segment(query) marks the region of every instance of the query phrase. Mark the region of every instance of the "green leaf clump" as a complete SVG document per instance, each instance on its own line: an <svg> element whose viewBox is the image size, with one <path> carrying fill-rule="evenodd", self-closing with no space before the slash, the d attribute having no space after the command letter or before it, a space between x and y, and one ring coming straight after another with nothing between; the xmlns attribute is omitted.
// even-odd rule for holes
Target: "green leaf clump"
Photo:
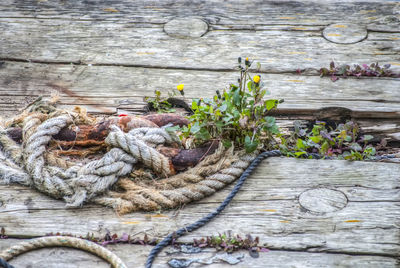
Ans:
<svg viewBox="0 0 400 268"><path fill-rule="evenodd" d="M242 238L240 235L233 235L230 231L224 234L220 234L217 236L211 236L204 238L198 239L194 239L193 246L201 248L212 247L210 248L215 248L218 250L222 250L230 253L239 250L249 250L251 256L258 257L258 252L268 252L267 248L259 245L259 237L254 238L249 234Z"/></svg>
<svg viewBox="0 0 400 268"><path fill-rule="evenodd" d="M352 160L362 160L371 159L376 153L376 149L369 143L375 138L371 135L361 135L359 126L355 122L351 121L338 125L334 128L327 126L326 122L320 121L316 121L311 129L304 128L299 121L294 121L294 131L287 137L281 136L281 143L280 148L282 152L289 156L300 157L309 156L310 153L316 153L324 157L331 157L339 159Z"/></svg>
<svg viewBox="0 0 400 268"><path fill-rule="evenodd" d="M151 98L152 97L145 97L145 101L147 102L147 106L149 110L154 111L158 113L174 113L176 110L173 106L168 100L169 99L161 96L161 92L160 90L156 90L154 91L155 97ZM173 96L176 94L173 92L168 95Z"/></svg>
<svg viewBox="0 0 400 268"><path fill-rule="evenodd" d="M398 78L400 77L400 73L395 73L390 69L391 65L387 64L380 66L378 62L369 64L371 65L364 64L360 65L355 63L353 66L347 65L338 65L331 61L329 68L324 67L319 70L321 77L325 76L329 76L333 82L338 81L339 77L346 78L350 76L357 77L357 78L362 77L391 77Z"/></svg>
<svg viewBox="0 0 400 268"><path fill-rule="evenodd" d="M231 84L228 89L221 91L216 89L216 94L211 98L202 98L193 100L191 106L193 113L189 118L190 122L188 126L181 128L181 138L194 137L194 144L201 144L211 140L220 140L225 147L235 146L237 148L244 148L248 154L260 147L267 147L269 143L273 140L273 135L279 134L279 129L275 122L275 118L267 115L279 105L284 100L270 99L264 100L268 90L263 89L264 84L260 81L261 77L257 75L252 78L249 73L252 63L246 58L244 66L241 63L241 58L239 58L238 69L240 73L240 77L237 84Z"/></svg>

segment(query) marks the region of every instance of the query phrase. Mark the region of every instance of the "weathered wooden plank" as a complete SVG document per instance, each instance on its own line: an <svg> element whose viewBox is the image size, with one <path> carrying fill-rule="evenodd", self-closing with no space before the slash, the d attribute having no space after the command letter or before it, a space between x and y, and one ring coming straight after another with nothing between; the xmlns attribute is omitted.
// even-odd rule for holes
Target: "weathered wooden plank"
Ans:
<svg viewBox="0 0 400 268"><path fill-rule="evenodd" d="M68 106L82 105L90 107L90 112L114 113L115 108L142 112L144 103L143 96L154 96L154 90L161 90L166 96L168 91L175 89L178 84L185 83L185 95L188 99L193 98L198 98L201 91L201 97L212 97L217 89L222 90L237 79L237 72L223 72L184 70L167 70L155 68L132 68L112 66L97 66L55 65L32 63L5 62L0 70L0 110L5 111L11 106L22 108L26 103L23 98L41 95L49 96L52 92L58 92L61 97L61 104ZM398 91L400 80L387 78L383 79L366 78L360 79L351 78L338 80L334 83L328 78L322 78L315 76L280 74L263 74L262 78L271 94L267 97L285 99L284 103L279 106L281 113L306 114L310 115L320 108L332 107L342 107L352 109L354 117L391 118L399 118L400 91ZM11 109L8 114L14 113L16 109Z"/></svg>
<svg viewBox="0 0 400 268"><path fill-rule="evenodd" d="M352 267L367 268L373 268L377 267L388 268L398 267L399 262L396 258L377 256L369 256L338 254L280 251L273 250L266 253L260 253L259 258L253 258L249 256L248 252L244 251L235 252L232 256L243 256L242 261L233 267L243 268L248 267L263 268L267 262L269 267L274 267L278 268L287 267L301 267L306 266L311 268L330 267L340 267L348 265ZM84 252L65 248L46 248L24 254L10 261L10 263L16 267L42 267L57 268L110 267L106 263L96 257ZM151 250L151 246L129 245L112 245L106 247L122 259L128 267L143 267L147 256ZM156 268L168 267L167 262L174 258L179 259L209 259L219 254L224 254L211 249L205 249L200 253L193 254L183 253L176 249L167 247L156 259L153 265ZM5 240L0 240L0 251L20 242L22 240L10 239ZM228 268L233 266L223 262L206 265L211 268ZM194 264L189 267L200 267Z"/></svg>
<svg viewBox="0 0 400 268"><path fill-rule="evenodd" d="M400 33L380 32L376 38L376 32L370 32L364 41L354 44L335 44L325 39L319 31L258 30L247 33L242 31L220 30L211 30L202 37L198 38L177 38L168 36L163 29L163 26L158 24L148 28L129 23L118 23L103 21L69 21L50 19L1 18L0 23L0 29L3 34L0 59L28 60L41 62L89 64L98 65L116 65L192 69L232 70L236 63L236 58L240 56L247 56L260 62L262 72L294 72L298 70L317 69L328 66L330 61L334 60L343 64L379 62L383 64L392 63L394 69L400 70L400 62L396 57L400 40ZM190 25L181 24L182 27L190 28Z"/></svg>
<svg viewBox="0 0 400 268"><path fill-rule="evenodd" d="M363 133L375 135L377 137L382 138L386 138L389 140L387 141L393 140L400 141L400 124L398 120L359 120L361 121L357 121L362 129Z"/></svg>
<svg viewBox="0 0 400 268"><path fill-rule="evenodd" d="M318 252L331 252L353 254L369 254L387 256L400 256L399 226L400 182L398 178L400 166L396 164L337 161L300 160L285 158L267 159L247 181L243 189L223 213L205 227L180 239L180 241L189 242L193 239L232 230L239 234L251 234L260 238L269 248ZM97 236L103 235L106 229L119 234L125 232L133 234L143 231L153 237L162 237L181 226L192 222L214 209L231 188L226 189L208 198L176 211L166 211L161 214L145 213L134 213L118 217L109 209L88 205L80 209L65 209L63 202L54 200L26 188L18 186L1 186L0 227L4 227L8 235L16 237L24 237L41 236L52 232L71 233L77 235L93 233ZM304 194L311 189L323 189L320 191L342 195L344 201L338 205L337 197L331 200L328 195L318 196ZM317 204L308 210L307 203L311 201Z"/></svg>
<svg viewBox="0 0 400 268"><path fill-rule="evenodd" d="M101 1L77 1L73 2L51 1L26 1L4 0L0 5L1 17L7 18L20 17L32 18L88 20L113 20L135 22L165 23L176 17L195 16L201 16L211 23L222 25L234 25L241 24L251 26L267 24L280 24L297 25L301 24L312 25L326 25L342 21L352 21L368 23L377 19L377 17L394 16L399 9L398 3L391 1L323 1L260 1L209 1L206 5L202 2L184 1L151 1L141 2L125 0Z"/></svg>
<svg viewBox="0 0 400 268"><path fill-rule="evenodd" d="M235 252L232 256L243 256L242 261L234 266L241 268L249 267L263 268L267 262L269 267L275 267L279 268L304 266L317 268L322 267L339 267L351 264L352 267L369 268L377 267L388 268L393 268L398 266L399 262L396 258L377 256L366 256L339 254L278 251L273 250L266 253L260 253L259 258L253 258L249 256L248 252L244 251ZM106 263L96 257L81 251L64 248L46 248L24 254L10 261L10 263L16 267L41 267L45 266L51 268L100 267L109 267ZM122 259L128 267L143 267L147 256L151 250L151 246L129 245L112 245L106 247ZM173 259L202 259L207 260L224 252L217 252L212 249L205 249L200 253L193 254L183 253L176 249L167 247L156 259L153 265L156 268L168 267L167 262ZM21 241L22 240L9 239L5 240L0 240L0 250L2 250ZM223 262L218 262L206 266L212 268L227 268L232 266ZM198 265L194 264L189 267L198 267Z"/></svg>

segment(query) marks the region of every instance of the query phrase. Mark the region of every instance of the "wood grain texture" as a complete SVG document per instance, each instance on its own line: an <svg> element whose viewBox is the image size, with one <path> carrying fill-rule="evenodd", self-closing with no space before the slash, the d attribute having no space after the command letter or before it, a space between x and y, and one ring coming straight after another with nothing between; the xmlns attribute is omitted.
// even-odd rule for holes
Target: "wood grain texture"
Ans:
<svg viewBox="0 0 400 268"><path fill-rule="evenodd" d="M228 268L232 267L245 268L251 267L258 268L264 268L266 263L272 268L301 267L305 265L310 268L331 267L342 267L348 265L357 268L373 268L377 267L388 268L393 268L398 267L399 262L396 258L377 256L370 256L339 254L294 252L278 250L280 251L273 250L266 253L260 253L259 258L252 258L247 251L240 251L233 254L234 256L243 255L242 261L234 266L222 262L209 265L206 267L215 268ZM59 268L79 268L94 267L105 268L110 266L96 257L80 251L64 248L46 248L24 254L9 262L16 267L38 267ZM106 247L122 259L128 267L143 267L147 256L151 250L151 246L129 245L112 245ZM200 253L193 254L183 253L176 249L168 246L164 251L159 254L153 265L154 268L164 268L168 267L167 262L174 258L181 259L209 259L214 256L223 253L210 249L205 249ZM2 250L21 241L22 240L9 239L5 240L0 240L0 250ZM203 267L200 265L194 264L189 267Z"/></svg>
<svg viewBox="0 0 400 268"><path fill-rule="evenodd" d="M395 16L400 9L397 1L385 1L369 0L360 2L356 0L328 1L291 1L287 0L273 1L236 1L238 0L224 1L213 0L205 2L195 2L188 0L170 0L138 2L126 0L76 1L37 1L31 0L22 2L15 0L4 0L1 4L2 11L1 16L5 18L22 17L72 20L95 20L127 21L139 23L152 23L156 24L165 23L174 18L186 16L203 16L212 23L224 25L228 24L239 24L250 25L279 24L296 25L300 24L317 25L326 25L342 21L350 21L364 23L369 23L378 17Z"/></svg>
<svg viewBox="0 0 400 268"><path fill-rule="evenodd" d="M71 21L42 19L6 18L0 18L0 30L3 34L0 59L7 59L54 63L68 63L102 65L116 65L190 69L233 70L238 56L246 56L259 61L263 72L294 72L298 69L318 69L328 66L331 59L343 64L379 62L383 64L391 63L400 64L397 58L400 33L378 32L385 37L376 41L375 32L370 32L367 39L361 42L353 44L335 44L325 39L320 31L283 31L278 29L268 30L258 30L249 32L226 30L211 30L202 37L181 39L168 36L163 29L163 25L151 25L147 27L130 23L126 24L104 21ZM400 66L394 65L394 69L398 70ZM182 28L188 28L182 24Z"/></svg>
<svg viewBox="0 0 400 268"><path fill-rule="evenodd" d="M342 63L365 63L378 61L382 63L400 63L395 56L398 52L400 21L398 17L399 7L398 3L380 1L364 3L350 1L336 2L253 1L249 2L225 1L213 1L207 4L189 1L146 1L146 3L125 0L107 1L76 1L72 2L56 1L23 1L7 0L0 3L0 28L3 34L1 58L8 58L54 62L70 62L92 64L105 64L147 66L159 66L169 68L220 69L232 69L237 56L247 56L261 61L263 71L278 72L292 72L297 69L318 68L325 66L333 59ZM332 44L323 38L322 33L325 27L335 23L341 25L346 24L369 29L368 38L363 42L347 46ZM167 35L163 29L174 20L184 20L185 18L206 21L209 26L209 32L201 38L181 40ZM182 32L186 31L190 25L181 24ZM302 44L301 48L295 44Z"/></svg>
<svg viewBox="0 0 400 268"><path fill-rule="evenodd" d="M316 252L328 252L350 254L365 254L398 257L400 253L399 229L400 223L400 182L398 178L400 168L398 164L337 161L301 160L285 158L273 158L265 160L262 164L248 180L230 206L218 217L203 228L181 238L180 242L191 242L193 238L197 238L225 232L232 229L234 233L259 236L261 242L271 249ZM111 209L88 205L80 209L65 209L63 202L54 200L32 190L18 186L0 186L1 198L0 227L4 227L8 235L15 237L25 237L40 236L53 232L70 233L76 235L85 235L92 232L95 236L104 236L106 229L119 234L123 232L141 235L145 232L152 237L163 237L174 230L199 218L216 208L230 190L232 186L208 198L175 211L163 211L159 214L155 213L134 213L122 216L114 215ZM314 188L326 188L341 192L347 197L348 203L344 208L334 212L318 213L307 210L300 205L298 198L301 193Z"/></svg>

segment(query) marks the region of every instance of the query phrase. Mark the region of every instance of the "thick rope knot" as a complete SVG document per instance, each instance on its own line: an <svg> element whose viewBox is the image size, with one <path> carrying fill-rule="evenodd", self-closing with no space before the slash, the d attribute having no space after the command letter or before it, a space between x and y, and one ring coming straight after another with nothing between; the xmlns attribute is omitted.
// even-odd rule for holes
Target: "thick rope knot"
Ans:
<svg viewBox="0 0 400 268"><path fill-rule="evenodd" d="M164 144L169 144L173 142L173 140L169 133L167 133L164 129L160 128L149 128L145 127L147 128L141 128L133 129L128 133L131 135L135 136L135 137L140 139L145 142L149 145L153 147L157 145Z"/></svg>
<svg viewBox="0 0 400 268"><path fill-rule="evenodd" d="M109 145L113 148L100 159L91 162L80 168L72 167L67 170L67 177L71 178L69 183L75 189L75 193L70 197L65 197L68 207L76 207L81 205L86 201L91 199L98 194L106 192L117 181L119 177L128 175L133 170L133 165L139 162L161 174L168 175L172 174L174 171L168 159L136 136L147 138L148 142L155 144L162 141L159 137L164 137L164 140L170 140L167 133L160 129L153 131L147 128L141 129L137 129L133 132L125 133L116 126L112 126L111 131L105 141Z"/></svg>
<svg viewBox="0 0 400 268"><path fill-rule="evenodd" d="M47 153L47 147L53 136L73 122L73 116L63 113L53 113L54 117L36 113L25 118L23 125L23 143L19 145L8 137L5 129L0 129L0 182L5 183L18 183L32 186L38 190L58 199L63 199L67 202L67 206L74 207L80 206L94 197L107 192L120 177L125 176L132 172L133 166L139 162L151 168L160 175L167 176L174 174L174 170L169 160L153 148L157 145L172 142L170 135L163 129L139 128L127 133L122 132L117 126L112 126L105 143L112 147L102 158L90 162L84 165L75 164L67 168L55 164L54 157Z"/></svg>
<svg viewBox="0 0 400 268"><path fill-rule="evenodd" d="M100 159L98 160L92 161L82 167L73 166L66 171L67 177L70 178L69 183L73 188L75 193L70 197L64 197L68 207L74 207L81 206L86 201L97 195L106 191L117 181L120 176L124 176L130 173L133 167L137 162L135 158L127 154L122 150L117 148L113 148Z"/></svg>
<svg viewBox="0 0 400 268"><path fill-rule="evenodd" d="M163 155L153 148L147 145L143 140L139 139L136 135L140 136L144 135L143 132L151 134L148 137L146 134L146 141L152 144L157 144L159 137L163 137L159 134L155 135L151 130L144 129L142 133L141 129L134 130L127 133L122 132L116 125L111 127L112 132L108 136L105 141L109 146L120 148L129 154L136 158L146 166L152 168L156 172L161 175L166 176L173 174L174 170L171 164L169 159ZM158 133L163 133L164 138L168 133L158 128ZM151 136L154 139L150 139Z"/></svg>

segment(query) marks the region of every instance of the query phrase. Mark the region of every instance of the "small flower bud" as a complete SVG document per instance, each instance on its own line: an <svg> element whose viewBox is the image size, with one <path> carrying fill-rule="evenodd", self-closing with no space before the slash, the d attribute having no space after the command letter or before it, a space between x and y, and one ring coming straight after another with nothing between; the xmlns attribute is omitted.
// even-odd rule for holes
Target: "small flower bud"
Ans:
<svg viewBox="0 0 400 268"><path fill-rule="evenodd" d="M241 57L238 57L238 62L240 65L242 60Z"/></svg>
<svg viewBox="0 0 400 268"><path fill-rule="evenodd" d="M218 97L218 99L221 99L221 95L219 90L216 90L216 93Z"/></svg>
<svg viewBox="0 0 400 268"><path fill-rule="evenodd" d="M250 62L248 57L246 57L245 61L245 65L248 66L250 66Z"/></svg>

